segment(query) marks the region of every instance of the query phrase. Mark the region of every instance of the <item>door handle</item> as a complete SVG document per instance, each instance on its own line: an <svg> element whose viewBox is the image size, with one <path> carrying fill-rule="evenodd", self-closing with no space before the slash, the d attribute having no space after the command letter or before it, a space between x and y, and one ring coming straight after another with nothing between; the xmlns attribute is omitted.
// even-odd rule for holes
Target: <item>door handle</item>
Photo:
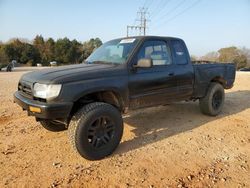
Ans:
<svg viewBox="0 0 250 188"><path fill-rule="evenodd" d="M171 76L174 76L174 72L171 72L167 75Z"/></svg>

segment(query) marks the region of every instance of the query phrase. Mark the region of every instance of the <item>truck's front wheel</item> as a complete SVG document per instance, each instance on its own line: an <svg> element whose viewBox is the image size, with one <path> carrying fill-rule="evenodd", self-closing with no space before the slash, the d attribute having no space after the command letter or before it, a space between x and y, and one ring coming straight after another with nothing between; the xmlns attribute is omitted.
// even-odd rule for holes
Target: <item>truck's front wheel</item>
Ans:
<svg viewBox="0 0 250 188"><path fill-rule="evenodd" d="M120 112L116 108L109 104L98 102L88 104L82 108L73 116L68 129L69 133L69 138L75 150L83 157L90 160L96 160L101 159L110 154L114 151L119 144L122 137L123 131L123 121Z"/></svg>
<svg viewBox="0 0 250 188"><path fill-rule="evenodd" d="M224 89L222 85L218 83L211 83L209 88L205 97L200 99L199 102L199 104L201 112L207 115L214 116L218 115L221 111L224 104L224 100L225 96Z"/></svg>

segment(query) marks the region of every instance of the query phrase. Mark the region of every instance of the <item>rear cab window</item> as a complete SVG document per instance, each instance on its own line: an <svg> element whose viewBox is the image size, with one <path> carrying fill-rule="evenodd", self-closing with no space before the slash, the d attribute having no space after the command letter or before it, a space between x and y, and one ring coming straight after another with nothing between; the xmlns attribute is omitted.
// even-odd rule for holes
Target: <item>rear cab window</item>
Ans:
<svg viewBox="0 0 250 188"><path fill-rule="evenodd" d="M183 65L188 64L188 60L186 48L184 44L181 40L172 40L171 42L173 53L174 58L177 65Z"/></svg>

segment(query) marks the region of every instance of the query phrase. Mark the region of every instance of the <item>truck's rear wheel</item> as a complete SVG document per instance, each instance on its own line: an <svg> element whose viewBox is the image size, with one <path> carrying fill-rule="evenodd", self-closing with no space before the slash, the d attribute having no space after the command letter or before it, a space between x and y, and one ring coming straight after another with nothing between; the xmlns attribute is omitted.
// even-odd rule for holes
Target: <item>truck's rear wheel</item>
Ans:
<svg viewBox="0 0 250 188"><path fill-rule="evenodd" d="M74 148L81 156L87 159L92 160L96 160L101 159L110 154L114 151L119 144L122 137L123 131L123 121L120 112L116 108L109 104L98 102L88 104L79 110L72 118L68 129L69 133L69 138Z"/></svg>
<svg viewBox="0 0 250 188"><path fill-rule="evenodd" d="M200 99L199 102L199 104L201 112L207 115L214 116L218 115L221 112L222 108L223 108L225 95L223 86L221 84L217 83L211 83L209 87L205 97Z"/></svg>
<svg viewBox="0 0 250 188"><path fill-rule="evenodd" d="M55 132L59 132L67 129L65 125L59 122L51 120L41 120L40 123L44 128L50 131Z"/></svg>

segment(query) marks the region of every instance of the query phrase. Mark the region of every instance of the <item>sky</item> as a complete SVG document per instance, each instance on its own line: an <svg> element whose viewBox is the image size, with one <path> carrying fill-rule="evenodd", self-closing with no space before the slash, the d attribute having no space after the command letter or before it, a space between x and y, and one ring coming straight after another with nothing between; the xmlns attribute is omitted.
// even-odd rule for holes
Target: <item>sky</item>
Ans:
<svg viewBox="0 0 250 188"><path fill-rule="evenodd" d="M180 37L185 41L191 54L197 56L201 56L209 52L218 50L223 47L233 46L250 48L250 0L39 0L0 0L0 41L5 42L12 38L23 38L31 40L37 35L41 35L45 38L51 37L55 39L67 37L72 40L76 39L82 42L90 39L98 37L104 42L116 38L126 36L126 29L127 25L140 24L134 20L138 17L137 13L141 7L147 8L148 12L147 16L148 22L147 35L154 35ZM135 31L129 33L136 35Z"/></svg>

